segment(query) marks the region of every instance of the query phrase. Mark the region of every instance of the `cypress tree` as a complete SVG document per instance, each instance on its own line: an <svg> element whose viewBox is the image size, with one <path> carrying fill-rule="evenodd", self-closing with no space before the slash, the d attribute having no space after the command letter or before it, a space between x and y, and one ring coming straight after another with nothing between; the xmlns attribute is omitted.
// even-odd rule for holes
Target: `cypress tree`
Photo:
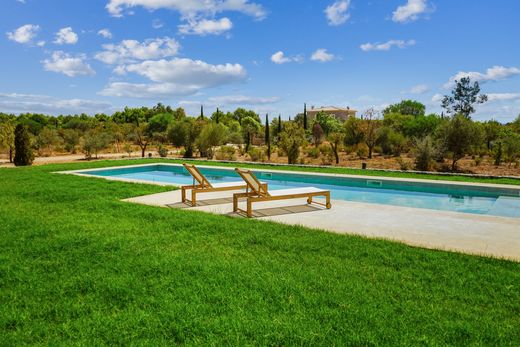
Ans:
<svg viewBox="0 0 520 347"><path fill-rule="evenodd" d="M216 114L216 118L215 116L216 120L215 118L217 125L219 122L219 108L217 106Z"/></svg>
<svg viewBox="0 0 520 347"><path fill-rule="evenodd" d="M265 141L267 145L267 155L269 161L271 158L271 149L270 136L269 121L268 114L266 114L265 129Z"/></svg>
<svg viewBox="0 0 520 347"><path fill-rule="evenodd" d="M200 119L204 119L204 116L203 105L201 105L200 115Z"/></svg>
<svg viewBox="0 0 520 347"><path fill-rule="evenodd" d="M306 103L304 103L304 108L303 121L304 129L307 130L308 128L307 118Z"/></svg>
<svg viewBox="0 0 520 347"><path fill-rule="evenodd" d="M30 144L29 134L26 127L22 124L18 124L15 129L15 151L14 162L15 166L27 166L32 164L34 157Z"/></svg>
<svg viewBox="0 0 520 347"><path fill-rule="evenodd" d="M278 121L278 136L281 136L279 135L282 131L282 124L281 117L279 114Z"/></svg>

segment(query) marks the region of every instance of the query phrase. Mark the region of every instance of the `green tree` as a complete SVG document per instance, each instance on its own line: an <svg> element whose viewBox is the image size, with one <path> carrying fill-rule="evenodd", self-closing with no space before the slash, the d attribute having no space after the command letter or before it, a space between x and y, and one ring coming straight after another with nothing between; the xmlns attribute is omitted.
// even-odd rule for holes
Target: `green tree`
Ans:
<svg viewBox="0 0 520 347"><path fill-rule="evenodd" d="M9 162L12 163L13 161L13 157L15 145L15 126L13 121L9 119L4 119L0 124L0 148L4 148L8 150L9 156Z"/></svg>
<svg viewBox="0 0 520 347"><path fill-rule="evenodd" d="M255 134L257 134L260 129L260 124L257 120L253 118L248 116L243 119L242 120L241 126L245 142L246 142L246 146L245 151L248 152L252 139L253 138Z"/></svg>
<svg viewBox="0 0 520 347"><path fill-rule="evenodd" d="M18 124L15 129L14 135L15 135L14 143L15 147L15 151L14 162L15 166L27 166L32 164L34 157L31 147L30 136L26 125L22 124Z"/></svg>
<svg viewBox="0 0 520 347"><path fill-rule="evenodd" d="M182 120L174 122L170 128L168 132L168 136L171 142L177 147L182 146L184 147L184 158L193 158L195 142L201 130L200 123L188 117Z"/></svg>
<svg viewBox="0 0 520 347"><path fill-rule="evenodd" d="M111 136L103 128L99 127L98 128L90 130L86 132L83 138L82 149L87 159L91 159L93 154L98 159L98 153L108 147L111 141Z"/></svg>
<svg viewBox="0 0 520 347"><path fill-rule="evenodd" d="M363 121L357 118L350 117L344 122L343 126L345 135L345 139L344 141L346 146L352 146L356 145L360 143L364 140L364 134L362 126Z"/></svg>
<svg viewBox="0 0 520 347"><path fill-rule="evenodd" d="M46 149L50 155L53 153L53 148L61 143L61 138L56 130L48 127L44 127L36 137L35 144L39 151Z"/></svg>
<svg viewBox="0 0 520 347"><path fill-rule="evenodd" d="M141 148L141 155L144 159L145 155L146 149L151 142L153 138L150 132L146 123L141 123L138 125L134 125L131 130L128 136L129 140L133 141L137 145Z"/></svg>
<svg viewBox="0 0 520 347"><path fill-rule="evenodd" d="M265 142L267 146L267 155L269 161L271 158L271 142L270 131L269 118L268 114L266 114L265 123Z"/></svg>
<svg viewBox="0 0 520 347"><path fill-rule="evenodd" d="M242 126L242 120L248 117L252 118L259 123L261 122L259 115L257 114L253 111L244 109L245 108L238 108L234 111L233 115L234 119L238 121Z"/></svg>
<svg viewBox="0 0 520 347"><path fill-rule="evenodd" d="M280 139L278 143L281 149L284 150L288 157L288 164L295 164L298 159L300 151L300 147L304 145L306 137L305 131L294 122L286 122L283 130L280 134Z"/></svg>
<svg viewBox="0 0 520 347"><path fill-rule="evenodd" d="M321 126L318 122L314 122L312 130L312 134L314 142L315 147L318 147L322 142L324 134L323 130Z"/></svg>
<svg viewBox="0 0 520 347"><path fill-rule="evenodd" d="M341 125L340 121L334 118L334 122L329 123L329 133L326 140L328 140L335 158L336 165L340 163L339 155L339 147L343 142L345 138L345 134Z"/></svg>
<svg viewBox="0 0 520 347"><path fill-rule="evenodd" d="M227 135L227 128L222 124L210 123L202 128L202 130L196 140L196 145L200 152L201 156L211 158L213 157L213 147L223 145L226 139Z"/></svg>
<svg viewBox="0 0 520 347"><path fill-rule="evenodd" d="M498 139L499 138L502 126L500 123L495 120L491 120L486 122L483 124L484 129L484 133L487 149L490 150L491 148L492 143Z"/></svg>
<svg viewBox="0 0 520 347"><path fill-rule="evenodd" d="M420 116L424 116L425 112L425 105L417 101L411 100L404 100L399 103L390 105L385 109L383 111L383 115L385 115L393 113L397 113L403 115L410 115L416 117Z"/></svg>
<svg viewBox="0 0 520 347"><path fill-rule="evenodd" d="M338 121L336 117L334 115L328 114L322 111L321 111L316 114L315 122L319 124L321 127L325 135L328 136L328 135L336 125Z"/></svg>
<svg viewBox="0 0 520 347"><path fill-rule="evenodd" d="M427 137L416 139L414 152L415 154L415 168L420 171L430 171L434 162L435 150L435 146L434 148L433 142L430 136L425 136Z"/></svg>
<svg viewBox="0 0 520 347"><path fill-rule="evenodd" d="M487 95L483 94L480 94L480 87L478 82L476 80L472 85L469 77L465 77L455 81L455 86L451 93L451 96L445 95L442 101L442 106L449 114L461 114L466 117L469 118L471 114L475 112L474 105L483 103L488 100Z"/></svg>
<svg viewBox="0 0 520 347"><path fill-rule="evenodd" d="M453 117L439 128L440 141L451 156L452 160L451 168L452 172L457 170L457 162L464 157L464 156L472 151L473 147L480 144L481 136L480 129L468 118L464 115L460 114Z"/></svg>
<svg viewBox="0 0 520 347"><path fill-rule="evenodd" d="M364 141L368 148L368 158L370 159L372 158L373 150L377 143L378 137L377 131L380 126L380 122L377 118L377 113L373 108L366 110L363 114L363 119L361 127L363 134Z"/></svg>
<svg viewBox="0 0 520 347"><path fill-rule="evenodd" d="M61 136L62 136L65 150L71 153L76 153L76 147L79 145L80 141L80 135L78 131L74 129L63 129Z"/></svg>
<svg viewBox="0 0 520 347"><path fill-rule="evenodd" d="M307 114L306 103L304 103L304 109L303 120L303 124L304 130L307 130L308 126L308 119Z"/></svg>
<svg viewBox="0 0 520 347"><path fill-rule="evenodd" d="M173 115L169 113L159 113L161 114L154 115L150 120L148 124L148 131L150 134L166 132L170 124L173 123L174 119Z"/></svg>

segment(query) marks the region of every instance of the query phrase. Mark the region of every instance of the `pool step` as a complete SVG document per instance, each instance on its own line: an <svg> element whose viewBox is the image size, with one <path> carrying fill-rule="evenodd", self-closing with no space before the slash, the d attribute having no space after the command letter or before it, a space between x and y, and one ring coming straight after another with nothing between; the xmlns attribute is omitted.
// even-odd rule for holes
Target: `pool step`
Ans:
<svg viewBox="0 0 520 347"><path fill-rule="evenodd" d="M367 180L366 183L367 187L376 188L381 188L382 186L382 181L376 180Z"/></svg>

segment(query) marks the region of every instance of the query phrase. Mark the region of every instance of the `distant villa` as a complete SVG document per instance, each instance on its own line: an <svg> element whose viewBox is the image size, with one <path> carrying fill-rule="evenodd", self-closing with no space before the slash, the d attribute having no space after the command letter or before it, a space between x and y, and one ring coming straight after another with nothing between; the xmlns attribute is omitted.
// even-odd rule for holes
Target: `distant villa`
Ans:
<svg viewBox="0 0 520 347"><path fill-rule="evenodd" d="M351 117L356 117L356 110L352 109L349 107L343 108L331 106L323 106L319 108L314 108L314 105L309 111L308 109L307 114L310 119L314 119L319 112L323 112L328 114L335 115L338 120L344 121Z"/></svg>

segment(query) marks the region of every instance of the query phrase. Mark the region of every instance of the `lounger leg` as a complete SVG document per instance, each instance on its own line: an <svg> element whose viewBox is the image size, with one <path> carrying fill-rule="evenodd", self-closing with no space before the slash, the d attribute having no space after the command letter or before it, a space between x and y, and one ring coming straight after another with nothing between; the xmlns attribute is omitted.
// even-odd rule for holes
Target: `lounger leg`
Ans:
<svg viewBox="0 0 520 347"><path fill-rule="evenodd" d="M313 201L312 197L311 196L307 198L307 204L311 204Z"/></svg>
<svg viewBox="0 0 520 347"><path fill-rule="evenodd" d="M330 192L328 192L325 194L326 200L326 208L329 209L331 208L330 197Z"/></svg>
<svg viewBox="0 0 520 347"><path fill-rule="evenodd" d="M196 206L196 190L194 189L193 188L192 193L191 205L192 207Z"/></svg>
<svg viewBox="0 0 520 347"><path fill-rule="evenodd" d="M248 197L247 202L247 217L250 218L252 217L252 203L250 199Z"/></svg>
<svg viewBox="0 0 520 347"><path fill-rule="evenodd" d="M183 187L181 187L181 198L182 196L181 200L183 204L184 203L186 202L186 189Z"/></svg>
<svg viewBox="0 0 520 347"><path fill-rule="evenodd" d="M233 212L237 212L238 208L238 198L237 194L234 194L233 197Z"/></svg>

